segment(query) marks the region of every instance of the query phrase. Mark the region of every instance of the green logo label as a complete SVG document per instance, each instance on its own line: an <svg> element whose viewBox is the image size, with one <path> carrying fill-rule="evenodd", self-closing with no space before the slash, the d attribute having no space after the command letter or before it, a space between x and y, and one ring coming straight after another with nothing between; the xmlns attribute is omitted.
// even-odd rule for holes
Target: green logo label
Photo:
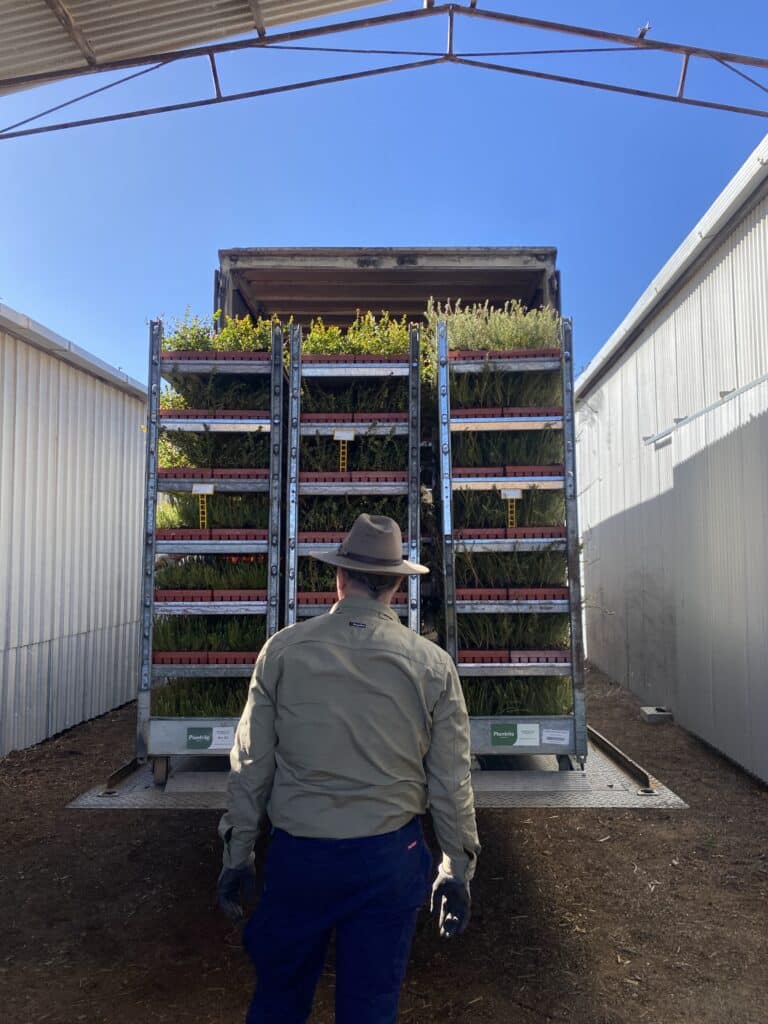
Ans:
<svg viewBox="0 0 768 1024"><path fill-rule="evenodd" d="M211 747L213 736L213 731L211 727L205 727L201 728L187 728L187 749L203 750Z"/></svg>
<svg viewBox="0 0 768 1024"><path fill-rule="evenodd" d="M518 736L518 730L517 723L512 723L501 725L491 725L491 744L494 746L511 746L516 744Z"/></svg>

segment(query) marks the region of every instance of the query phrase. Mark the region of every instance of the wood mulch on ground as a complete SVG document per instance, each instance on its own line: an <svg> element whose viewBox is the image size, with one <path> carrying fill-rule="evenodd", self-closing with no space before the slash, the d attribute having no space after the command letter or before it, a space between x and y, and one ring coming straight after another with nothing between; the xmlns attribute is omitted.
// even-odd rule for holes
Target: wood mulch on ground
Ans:
<svg viewBox="0 0 768 1024"><path fill-rule="evenodd" d="M483 852L473 892L475 917L466 935L450 943L440 942L426 913L420 923L399 1015L404 1024L453 1021L493 1024L765 1024L768 951L768 790L675 725L648 726L640 722L636 698L594 672L590 682L590 722L687 801L690 810L519 809L478 813ZM0 759L0 1015L6 1024L161 1024L230 1024L243 1018L252 979L236 931L214 910L213 890L220 863L215 812L67 811L66 803L101 780L132 754L135 708L130 705L32 749ZM318 992L313 1024L333 1022L331 970Z"/></svg>

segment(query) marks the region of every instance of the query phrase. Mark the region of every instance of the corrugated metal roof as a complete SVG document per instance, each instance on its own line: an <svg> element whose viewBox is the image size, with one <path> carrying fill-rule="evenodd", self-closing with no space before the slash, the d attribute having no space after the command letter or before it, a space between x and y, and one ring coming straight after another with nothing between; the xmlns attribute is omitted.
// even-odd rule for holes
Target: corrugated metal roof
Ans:
<svg viewBox="0 0 768 1024"><path fill-rule="evenodd" d="M258 20L262 20L265 29L370 5L378 0L111 0L68 0L64 3L42 0L0 0L0 80L37 74L76 73L94 66L76 40L75 35L63 25L53 10L54 5L65 8L95 59L95 63L124 60L256 32Z"/></svg>
<svg viewBox="0 0 768 1024"><path fill-rule="evenodd" d="M0 329L64 362L69 364L114 387L146 402L147 388L138 381L94 356L76 345L28 317L0 303Z"/></svg>
<svg viewBox="0 0 768 1024"><path fill-rule="evenodd" d="M735 217L757 198L760 191L768 181L768 136L767 134L672 256L651 282L627 315L576 381L576 399L585 398L622 353L632 344L643 328L666 302L692 268L702 262L722 238L722 234Z"/></svg>

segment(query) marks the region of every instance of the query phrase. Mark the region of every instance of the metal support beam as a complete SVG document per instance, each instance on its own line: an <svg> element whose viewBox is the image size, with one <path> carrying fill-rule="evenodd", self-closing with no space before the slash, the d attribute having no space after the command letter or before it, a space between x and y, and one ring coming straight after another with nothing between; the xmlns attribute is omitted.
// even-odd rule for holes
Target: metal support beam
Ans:
<svg viewBox="0 0 768 1024"><path fill-rule="evenodd" d="M683 58L682 66L678 84L677 95L676 93L678 99L683 97L685 87L690 56L689 54L685 54Z"/></svg>
<svg viewBox="0 0 768 1024"><path fill-rule="evenodd" d="M409 376L408 413L409 421L408 454L408 558L416 563L420 561L421 467L421 400L420 385L421 381L420 328L411 327L409 337ZM408 626L418 634L420 630L420 576L410 576L408 580Z"/></svg>
<svg viewBox="0 0 768 1024"><path fill-rule="evenodd" d="M458 654L458 638L456 608L455 559L453 529L453 500L450 413L450 372L447 322L440 320L437 326L438 372L439 473L442 528L442 549L446 636L446 650L456 662Z"/></svg>
<svg viewBox="0 0 768 1024"><path fill-rule="evenodd" d="M145 472L145 506L143 526L143 555L141 601L141 654L137 701L137 757L140 762L147 758L147 732L150 715L151 697L153 604L156 533L155 528L157 497L158 440L159 436L160 360L163 332L162 321L156 320L150 323L149 368L149 379Z"/></svg>
<svg viewBox="0 0 768 1024"><path fill-rule="evenodd" d="M222 94L215 57L214 53L210 53L209 58L216 97L221 100L223 94Z"/></svg>
<svg viewBox="0 0 768 1024"><path fill-rule="evenodd" d="M252 14L255 27L260 38L264 38L266 34L265 20L260 0L249 0L249 4Z"/></svg>
<svg viewBox="0 0 768 1024"><path fill-rule="evenodd" d="M570 624L575 753L582 764L587 755L587 743L581 584L580 542L579 536L576 476L576 461L575 414L573 392L572 323L568 318L562 321L561 334L563 355L562 378L564 417L564 462L568 579L570 610Z"/></svg>
<svg viewBox="0 0 768 1024"><path fill-rule="evenodd" d="M91 45L63 0L45 0L47 5L55 15L57 19L78 48L89 65L93 66L97 64L97 57Z"/></svg>
<svg viewBox="0 0 768 1024"><path fill-rule="evenodd" d="M288 478L285 599L285 625L293 625L297 620L297 595L299 493L300 437L301 393L301 353L302 331L300 326L295 324L290 327L289 409L288 414Z"/></svg>
<svg viewBox="0 0 768 1024"><path fill-rule="evenodd" d="M268 584L266 633L268 638L279 629L280 568L282 524L283 432L282 428L284 405L283 335L281 326L273 324L271 339L271 411L272 429L270 434L269 494L268 553Z"/></svg>

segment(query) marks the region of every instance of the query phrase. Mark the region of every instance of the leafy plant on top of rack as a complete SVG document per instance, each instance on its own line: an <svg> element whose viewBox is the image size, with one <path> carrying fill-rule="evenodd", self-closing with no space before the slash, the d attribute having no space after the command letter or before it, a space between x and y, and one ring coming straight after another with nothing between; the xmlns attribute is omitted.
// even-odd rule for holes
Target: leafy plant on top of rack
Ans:
<svg viewBox="0 0 768 1024"><path fill-rule="evenodd" d="M189 556L155 570L155 586L159 589L265 589L267 585L267 567L265 557L260 555L236 555L232 556Z"/></svg>
<svg viewBox="0 0 768 1024"><path fill-rule="evenodd" d="M173 330L163 338L163 351L268 351L271 347L271 336L272 324L277 320L259 318L254 322L249 314L243 317L223 317L220 310L215 313L213 319L193 316L187 308L183 318L174 322Z"/></svg>
<svg viewBox="0 0 768 1024"><path fill-rule="evenodd" d="M188 679L182 678L172 679L165 685L154 687L151 694L151 715L158 717L208 717L239 718L244 708L247 698L249 683L242 679L224 679L217 677Z"/></svg>
<svg viewBox="0 0 768 1024"><path fill-rule="evenodd" d="M269 502L267 494L214 494L207 498L208 526L213 528L264 529L268 528ZM183 492L173 492L158 506L156 522L158 528L183 528L194 529L199 527L199 501L197 496Z"/></svg>
<svg viewBox="0 0 768 1024"><path fill-rule="evenodd" d="M452 350L470 350L507 351L517 349L560 348L560 320L556 312L549 308L529 309L517 300L506 301L502 308L493 307L488 301L464 306L461 299L448 300L444 304L429 298L425 315L429 343L434 349L438 320L447 321L449 345Z"/></svg>
<svg viewBox="0 0 768 1024"><path fill-rule="evenodd" d="M302 353L335 354L400 355L409 353L409 329L404 316L398 320L384 310L377 318L372 311L363 312L358 310L355 320L345 331L334 325L326 325L321 317L311 321L310 330L302 338Z"/></svg>
<svg viewBox="0 0 768 1024"><path fill-rule="evenodd" d="M158 651L258 651L266 639L266 619L262 616L230 615L202 615L182 616L155 616L153 627L153 650Z"/></svg>
<svg viewBox="0 0 768 1024"><path fill-rule="evenodd" d="M573 710L572 688L570 677L544 676L540 677L479 677L463 680L462 685L469 714L474 717L490 717L502 715L562 715L571 714Z"/></svg>

